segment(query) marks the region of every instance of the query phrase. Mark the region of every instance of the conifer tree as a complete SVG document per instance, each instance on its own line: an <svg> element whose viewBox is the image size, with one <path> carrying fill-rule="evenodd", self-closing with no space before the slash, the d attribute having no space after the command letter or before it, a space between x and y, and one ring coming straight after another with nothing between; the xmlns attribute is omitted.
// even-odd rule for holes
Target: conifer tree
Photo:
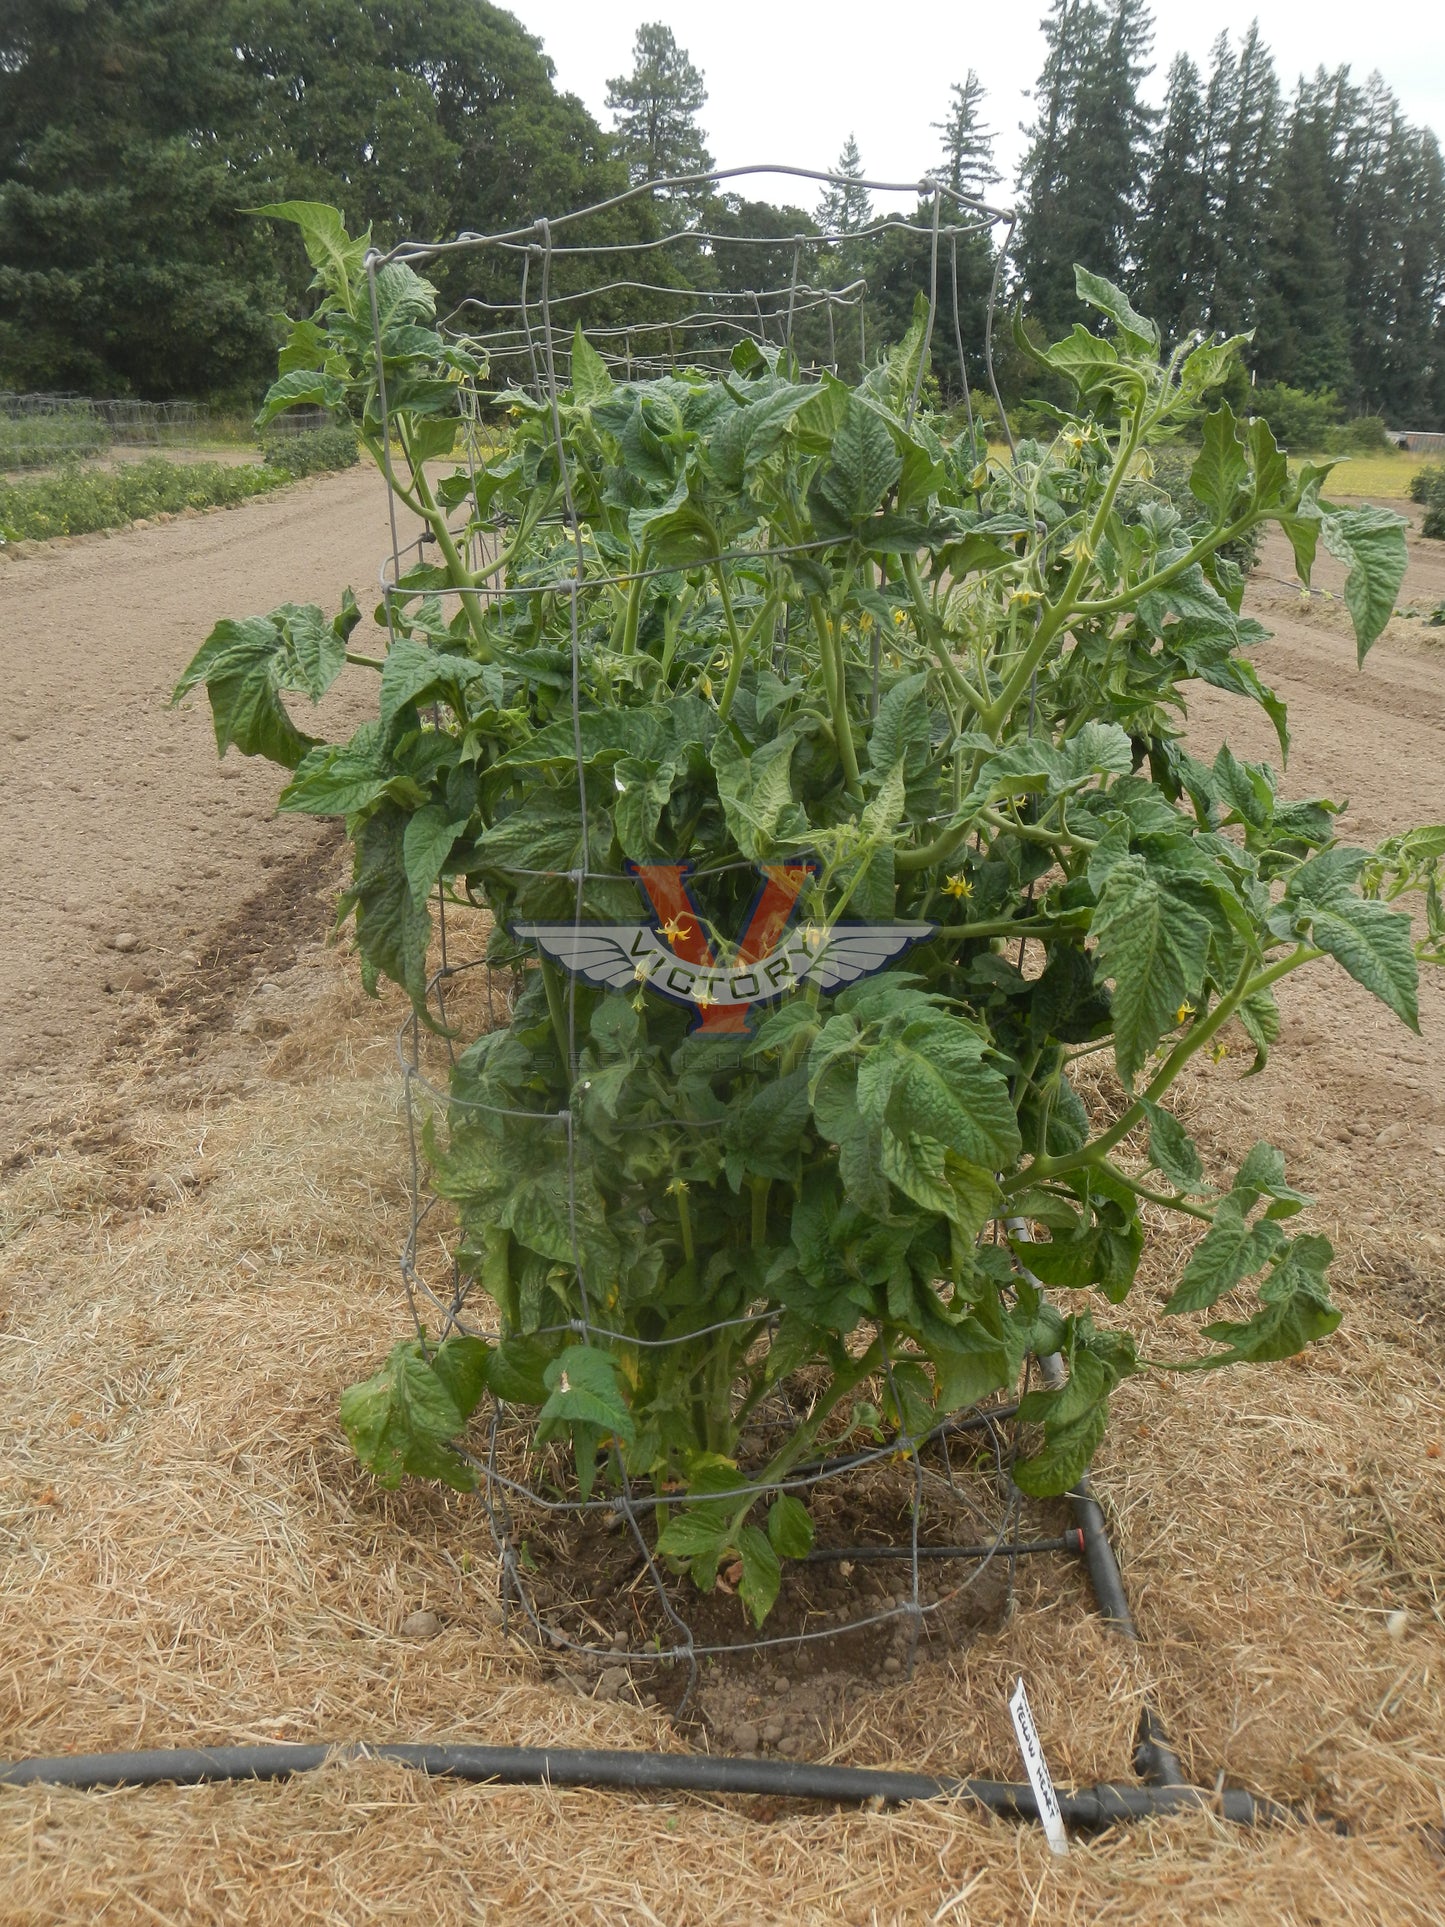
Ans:
<svg viewBox="0 0 1445 1927"><path fill-rule="evenodd" d="M851 131L833 171L845 179L828 185L819 199L816 216L819 225L824 231L844 235L855 234L869 225L873 217L871 198L868 189L861 185L863 165L855 136Z"/></svg>
<svg viewBox="0 0 1445 1927"><path fill-rule="evenodd" d="M941 179L957 193L981 199L1002 178L993 160L995 132L982 124L981 112L985 91L976 71L970 68L963 82L952 84L952 101L944 121L930 124L941 136Z"/></svg>
<svg viewBox="0 0 1445 1927"><path fill-rule="evenodd" d="M606 106L613 115L618 149L634 182L707 172L713 164L696 118L708 99L703 77L665 24L657 22L640 25L634 39L632 73L609 80Z"/></svg>
<svg viewBox="0 0 1445 1927"><path fill-rule="evenodd" d="M1020 176L1023 210L1017 256L1020 282L1027 292L1028 312L1053 331L1077 318L1072 265L1080 261L1117 282L1131 279L1133 234L1141 205L1153 112L1140 101L1139 86L1146 73L1153 26L1144 0L1054 0L1044 26L1047 57L1034 95L1037 113Z"/></svg>
<svg viewBox="0 0 1445 1927"><path fill-rule="evenodd" d="M1228 334L1251 327L1263 275L1272 212L1271 185L1280 121L1279 91L1271 54L1260 38L1257 20L1246 33L1238 58L1234 59L1223 36L1216 46L1217 106L1220 113L1210 192L1213 234L1213 283L1208 308L1209 325Z"/></svg>
<svg viewBox="0 0 1445 1927"><path fill-rule="evenodd" d="M1343 264L1337 237L1332 128L1328 106L1301 81L1273 169L1261 280L1251 302L1256 329L1252 363L1260 379L1285 382L1311 392L1332 391L1339 397L1348 393L1352 384Z"/></svg>
<svg viewBox="0 0 1445 1927"><path fill-rule="evenodd" d="M1201 261L1200 237L1206 232L1208 211L1206 112L1199 71L1189 56L1180 54L1171 66L1163 120L1151 165L1140 236L1139 269L1144 311L1157 321L1167 340L1177 340L1203 325L1209 288L1207 264Z"/></svg>

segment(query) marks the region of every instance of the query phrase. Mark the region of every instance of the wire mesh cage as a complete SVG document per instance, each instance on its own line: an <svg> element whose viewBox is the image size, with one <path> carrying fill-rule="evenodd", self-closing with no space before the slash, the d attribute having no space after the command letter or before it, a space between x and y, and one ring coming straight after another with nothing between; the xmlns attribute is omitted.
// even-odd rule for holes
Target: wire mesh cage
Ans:
<svg viewBox="0 0 1445 1927"><path fill-rule="evenodd" d="M453 1334L523 1337L614 1357L639 1382L665 1357L681 1384L722 1384L736 1423L707 1468L703 1503L747 1513L806 1496L813 1527L789 1545L775 1610L759 1627L739 1611L745 1561L710 1563L662 1556L656 1528L676 1513L680 1481L630 1471L627 1442L598 1424L594 1464L518 1416L493 1385L471 1466L499 1556L503 1603L544 1647L582 1660L672 1665L690 1694L700 1660L824 1642L888 1643L898 1666L909 1664L921 1637L957 1633L1022 1554L1068 1549L1073 1537L1024 1532L1023 1498L1012 1482L1018 1390L934 1414L915 1391L916 1359L858 1334L835 1357L835 1384L864 1359L848 1397L824 1397L817 1372L788 1370L789 1307L746 1265L704 1319L677 1305L652 1320L624 1317L626 1293L591 1289L596 1158L645 1141L655 1165L678 1173L669 1190L691 1268L690 1212L685 1171L708 1168L726 1208L725 1172L697 1149L725 1133L711 1031L744 1051L749 1022L812 979L814 996L849 982L842 923L806 857L772 866L741 855L691 875L684 863L602 860L593 831L600 807L583 746L588 655L627 653L644 604L670 663L693 647L702 689L719 627L768 624L773 678L783 680L808 618L809 558L824 545L761 524L723 541L714 529L651 560L623 552L585 517L561 413L587 384L606 382L610 405L665 439L668 413L764 364L797 390L869 368L869 282L852 270L858 241L888 235L918 281L921 340L898 400L911 422L922 403L929 346L946 322L955 359L956 433L983 451L971 390L986 382L1007 437L993 364L993 326L1012 216L935 183L854 182L872 192L917 193L920 210L858 231L743 234L717 215L717 190L746 174L784 173L836 186L838 175L762 168L646 185L603 205L515 230L369 254L367 270L382 446L391 462L387 269L425 269L449 304L439 332L461 350L439 446L460 457L451 539L472 587L399 538L392 473L392 547L380 580L392 655L416 636L436 641L459 603L522 654L549 612L565 641L550 728L566 856L549 865L491 852L480 892L437 885L441 960L400 1040L411 1140L411 1220L401 1268L427 1355ZM432 1187L428 1173L459 1155L512 1172L519 1195L536 1171L561 1175L568 1230L548 1273L498 1284L451 1181ZM678 1085L627 1117L607 1107L596 1010L662 1012L677 1021ZM528 997L562 1042L561 1082L520 1100L458 1036L516 1031ZM487 510L500 411L541 424L528 453L544 508L531 527ZM771 892L777 978L760 981L762 939L734 938ZM958 274L961 250L977 284L980 248L987 268L976 339L968 340ZM871 649L875 717L885 646L881 619ZM752 1246L772 1206L752 1184Z"/></svg>
<svg viewBox="0 0 1445 1927"><path fill-rule="evenodd" d="M45 393L0 393L0 469L34 467L79 460L104 453L111 448L158 448L194 444L204 436L209 420L209 405L192 401L149 402L133 398L94 398L70 392Z"/></svg>

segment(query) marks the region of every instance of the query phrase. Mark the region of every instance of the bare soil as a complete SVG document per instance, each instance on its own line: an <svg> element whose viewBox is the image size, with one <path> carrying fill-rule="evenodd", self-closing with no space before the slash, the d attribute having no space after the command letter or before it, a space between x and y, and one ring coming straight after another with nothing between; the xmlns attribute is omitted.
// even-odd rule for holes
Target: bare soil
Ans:
<svg viewBox="0 0 1445 1927"><path fill-rule="evenodd" d="M26 555L0 564L0 633L6 638L7 700L0 716L0 1011L0 1162L44 1119L62 1123L74 1082L116 1045L139 999L171 996L190 973L234 967L243 978L256 960L235 952L234 906L254 897L264 906L285 867L328 835L311 820L276 818L276 772L233 753L218 766L201 696L175 712L166 707L170 689L217 618L263 612L287 600L337 607L342 586L351 583L368 614L389 526L375 478L359 471L163 526L28 545ZM355 686L332 692L311 733L343 729L368 692Z"/></svg>
<svg viewBox="0 0 1445 1927"><path fill-rule="evenodd" d="M1037 1531L1039 1507L1018 1518L1009 1503L1005 1465L1011 1430L1006 1422L934 1439L919 1455L920 1475L888 1459L832 1476L807 1495L817 1537L813 1559L784 1563L781 1590L761 1632L741 1609L733 1575L724 1570L715 1592L702 1596L686 1574L673 1579L649 1564L620 1513L571 1523L516 1511L512 1528L528 1552L520 1583L544 1636L540 1642L550 1678L584 1691L649 1700L668 1710L681 1734L716 1751L812 1758L847 1720L850 1700L906 1679L921 1726L938 1680L981 1633L998 1630L1013 1602L1010 1557L999 1545ZM698 1655L696 1672L681 1663L648 1664L641 1654L675 1649L685 1626ZM1067 1506L1053 1506L1047 1536L1055 1540L1070 1524ZM912 1518L917 1501L920 1554L916 1594L912 1583ZM988 1547L974 1557L930 1558L929 1548ZM745 1441L739 1455L743 1470L768 1458ZM567 1645L553 1657L546 1645L559 1636Z"/></svg>
<svg viewBox="0 0 1445 1927"><path fill-rule="evenodd" d="M1096 1471L1143 1637L1129 1649L1098 1622L1076 1564L1053 1556L1021 1562L1012 1612L982 1596L910 1674L892 1633L834 1665L720 1668L702 1684L702 1723L676 1731L653 1677L546 1661L501 1620L492 1543L475 1502L432 1487L382 1493L348 1455L335 1401L408 1327L394 1259L405 1229L405 1148L393 1051L398 999L365 1000L326 934L343 857L324 826L274 816L274 773L216 764L202 705L166 712L167 689L216 616L370 590L388 535L384 495L359 471L169 527L55 545L0 568L10 703L1 720L5 917L0 926L0 1541L0 1756L265 1739L413 1738L748 1751L1018 1777L1005 1698L1022 1673L1058 1780L1126 1779L1134 1722L1151 1695L1199 1784L1242 1784L1336 1821L1248 1835L1203 1815L1104 1835L1055 1865L1040 1837L944 1801L887 1813L431 1783L379 1765L335 1766L300 1783L94 1794L0 1790L0 1922L503 1922L1258 1923L1438 1926L1445 1908L1445 984L1427 978L1416 1038L1336 971L1305 972L1284 986L1282 1039L1258 1078L1243 1039L1187 1079L1179 1103L1214 1174L1269 1135L1317 1203L1306 1221L1335 1239L1343 1328L1306 1361L1201 1378L1140 1378L1122 1389ZM1422 619L1445 595L1445 546L1413 538L1404 607L1361 672L1337 601L1301 597L1283 544L1268 545L1249 604L1276 633L1258 663L1292 708L1291 791L1348 798L1345 832L1362 842L1445 814L1445 636ZM1267 721L1204 689L1190 718L1194 744L1279 760ZM1189 1240L1162 1228L1130 1310L1157 1355L1174 1341L1150 1308L1176 1278ZM795 1619L897 1597L901 1580L860 1569L809 1581ZM850 1539L888 1529L886 1493L828 1523ZM325 728L366 703L366 684L338 689ZM1337 593L1340 573L1324 558L1316 588ZM710 1608L736 1631L737 1600Z"/></svg>

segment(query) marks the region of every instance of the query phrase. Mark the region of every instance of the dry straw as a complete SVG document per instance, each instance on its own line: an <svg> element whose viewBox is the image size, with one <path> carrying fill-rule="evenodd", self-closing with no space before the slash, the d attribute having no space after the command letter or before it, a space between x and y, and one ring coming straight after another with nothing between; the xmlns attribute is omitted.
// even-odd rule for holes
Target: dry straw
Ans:
<svg viewBox="0 0 1445 1927"><path fill-rule="evenodd" d="M1355 1199L1341 1191L1316 1216L1343 1239L1346 1327L1310 1364L1124 1387L1099 1465L1144 1643L1132 1653L1099 1626L1079 1573L1050 1559L1023 1567L1013 1619L960 1652L932 1657L912 1684L860 1685L815 1758L1017 1776L1005 1694L1022 1671L1059 1781L1121 1777L1143 1693L1164 1708L1190 1772L1342 1815L1349 1838L1318 1826L1250 1836L1200 1815L1109 1835L1054 1865L1040 1835L940 1803L889 1813L830 1813L765 1803L434 1785L380 1765L337 1767L294 1784L91 1793L0 1789L0 1922L369 1922L373 1920L611 1922L1438 1922L1445 1914L1445 1703L1440 1578L1445 1545L1439 1333L1383 1288L1445 1228L1439 1195L1415 1197L1411 1235L1348 1225ZM475 1502L424 1488L382 1495L350 1459L336 1421L337 1395L407 1328L395 1258L405 1215L399 1083L391 1059L396 1008L360 999L341 960L315 948L190 1058L177 1047L183 1012L161 1013L67 1133L0 1194L0 1687L5 1755L323 1736L664 1747L681 1745L656 1709L579 1692L500 1629L490 1537ZM1237 1147L1282 1090L1202 1071L1182 1099L1205 1146ZM442 1621L435 1638L405 1638L401 1625L422 1608ZM1309 1091L1283 1123L1307 1141ZM1160 1279L1178 1269L1178 1246L1152 1259Z"/></svg>

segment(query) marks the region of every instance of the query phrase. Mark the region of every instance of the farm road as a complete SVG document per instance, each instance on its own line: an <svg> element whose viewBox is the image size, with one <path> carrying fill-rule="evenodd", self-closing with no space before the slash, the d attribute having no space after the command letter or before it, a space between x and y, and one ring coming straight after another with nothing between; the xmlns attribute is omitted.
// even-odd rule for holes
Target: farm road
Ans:
<svg viewBox="0 0 1445 1927"><path fill-rule="evenodd" d="M8 685L0 734L0 1163L39 1124L61 1125L69 1093L124 1029L137 1002L193 970L208 937L240 902L262 891L275 867L308 847L319 851L326 829L306 819L275 819L276 771L233 754L218 765L203 694L175 713L165 707L170 688L217 618L263 613L284 601L316 602L333 612L345 584L353 584L369 625L378 565L390 542L384 488L370 468L302 484L241 506L143 529L52 544L0 564L0 625ZM319 711L319 733L363 714L365 671L351 671ZM138 949L124 954L109 946L123 932L138 938Z"/></svg>
<svg viewBox="0 0 1445 1927"><path fill-rule="evenodd" d="M1445 1219L1445 972L1425 968L1420 985L1421 1035L1415 1035L1335 966L1320 964L1280 985L1281 1033L1266 1076L1240 1079L1236 1063L1202 1085L1198 1121L1240 1156L1254 1137L1267 1137L1286 1152L1294 1181L1322 1200L1335 1236L1363 1226L1394 1227L1414 1244L1411 1258L1391 1284L1407 1319L1436 1323L1445 1315ZM1415 824L1445 822L1445 632L1422 619L1445 599L1445 545L1419 536L1420 509L1392 502L1410 517L1408 571L1395 615L1362 668L1357 668L1352 628L1340 600L1345 570L1321 553L1310 599L1301 598L1287 542L1271 530L1246 596L1246 606L1274 635L1253 653L1259 673L1287 702L1292 743L1286 785L1289 796L1329 797L1348 806L1336 822L1343 842L1366 847ZM1207 758L1226 735L1235 754L1280 766L1273 726L1253 707L1200 684L1190 698L1189 736L1193 752Z"/></svg>

